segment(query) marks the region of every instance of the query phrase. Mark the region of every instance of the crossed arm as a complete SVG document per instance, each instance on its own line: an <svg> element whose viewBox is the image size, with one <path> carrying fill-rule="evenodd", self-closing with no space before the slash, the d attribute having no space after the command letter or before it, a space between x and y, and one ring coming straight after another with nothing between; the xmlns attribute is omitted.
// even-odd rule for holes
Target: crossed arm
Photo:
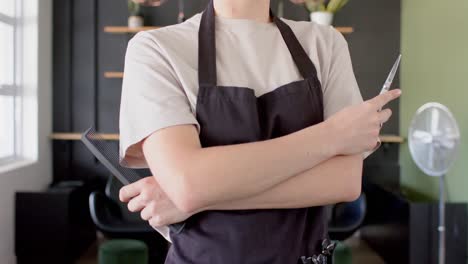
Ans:
<svg viewBox="0 0 468 264"><path fill-rule="evenodd" d="M361 192L362 155L354 155L352 156L336 156L322 163L271 188L250 197L226 202L215 205L207 209L227 210L258 209L304 208L314 206L318 206L356 200L359 196Z"/></svg>
<svg viewBox="0 0 468 264"><path fill-rule="evenodd" d="M358 105L348 107L335 114L326 121L283 137L264 141L237 145L202 148L195 128L191 125L175 126L159 130L143 140L143 153L154 176L121 188L120 199L127 203L130 211L141 211L141 217L155 227L182 221L195 213L206 210L299 208L337 203L356 199L360 195L362 168L362 153L373 149L377 142L381 125L391 117L390 109L379 111L384 105L400 96L401 90L393 90Z"/></svg>
<svg viewBox="0 0 468 264"><path fill-rule="evenodd" d="M300 131L285 137L267 141L230 146L207 148L201 148L195 128L189 125L164 129L150 136L144 141L143 150L149 165L161 187L178 208L187 213L191 213L211 209L226 210L241 209L296 208L321 205L356 199L360 193L362 164L362 155L335 156L325 135L326 129L320 125L310 127L308 131Z"/></svg>

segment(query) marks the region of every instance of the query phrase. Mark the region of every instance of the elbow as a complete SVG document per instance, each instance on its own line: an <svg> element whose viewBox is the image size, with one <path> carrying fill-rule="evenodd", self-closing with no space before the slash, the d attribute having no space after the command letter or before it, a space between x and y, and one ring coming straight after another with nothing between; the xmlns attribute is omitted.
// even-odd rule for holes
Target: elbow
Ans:
<svg viewBox="0 0 468 264"><path fill-rule="evenodd" d="M344 194L343 201L346 202L351 202L357 200L360 196L362 192L362 161L354 164L353 169L348 171L351 173L345 176L348 180L344 182L346 183L344 187L345 188L343 194Z"/></svg>
<svg viewBox="0 0 468 264"><path fill-rule="evenodd" d="M359 180L359 184L357 184L353 183L352 185L348 186L347 190L344 193L343 202L352 202L356 200L360 197L362 190L362 185L360 181Z"/></svg>

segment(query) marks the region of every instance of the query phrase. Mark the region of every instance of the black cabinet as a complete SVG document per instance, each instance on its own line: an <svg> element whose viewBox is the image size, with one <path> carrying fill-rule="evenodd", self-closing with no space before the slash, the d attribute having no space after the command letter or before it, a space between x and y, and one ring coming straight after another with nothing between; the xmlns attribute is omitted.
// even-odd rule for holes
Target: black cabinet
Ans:
<svg viewBox="0 0 468 264"><path fill-rule="evenodd" d="M361 232L362 237L388 264L438 264L438 202L417 203L409 201L399 194L388 191L375 185L367 186L368 214ZM467 203L446 203L446 264L467 264Z"/></svg>
<svg viewBox="0 0 468 264"><path fill-rule="evenodd" d="M438 207L437 203L414 203L410 205L410 218L409 222L410 230L410 263L413 264L419 263L438 264ZM466 204L448 203L446 206L446 259L445 263L456 264L467 264L467 208Z"/></svg>
<svg viewBox="0 0 468 264"><path fill-rule="evenodd" d="M96 230L89 214L88 199L91 189L79 183L66 183L60 184L43 192L16 192L15 205L16 209L15 216L15 251L18 264L37 263L59 263L61 264L72 263L96 240Z"/></svg>

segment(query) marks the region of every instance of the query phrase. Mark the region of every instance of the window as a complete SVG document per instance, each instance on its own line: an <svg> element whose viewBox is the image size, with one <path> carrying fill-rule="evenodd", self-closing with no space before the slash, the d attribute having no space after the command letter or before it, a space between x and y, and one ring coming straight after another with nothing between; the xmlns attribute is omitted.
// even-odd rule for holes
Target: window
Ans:
<svg viewBox="0 0 468 264"><path fill-rule="evenodd" d="M22 47L21 38L21 1L2 1L0 8L0 104L0 165L17 159L21 156L20 149L22 133L18 133L21 125L22 108L21 87L21 51Z"/></svg>

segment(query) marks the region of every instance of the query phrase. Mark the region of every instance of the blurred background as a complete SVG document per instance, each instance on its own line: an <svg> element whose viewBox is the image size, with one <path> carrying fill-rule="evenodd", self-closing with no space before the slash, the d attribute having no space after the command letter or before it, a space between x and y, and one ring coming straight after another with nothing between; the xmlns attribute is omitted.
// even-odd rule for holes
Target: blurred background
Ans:
<svg viewBox="0 0 468 264"><path fill-rule="evenodd" d="M136 32L176 24L204 10L208 0L190 0L144 1L140 5L122 0L0 0L0 263L116 263L123 253L133 263L162 263L169 245L150 227L128 211L117 199L119 184L80 141L81 133L92 125L101 135L109 148L118 150L118 119L124 59L127 43ZM382 147L364 162L363 196L353 203L330 206L330 236L341 242L334 263L438 263L438 218L439 178L428 176L417 167L409 151L408 135L413 117L420 106L428 102L439 102L449 108L458 124L461 139L456 160L444 179L446 206L446 263L468 263L467 251L468 151L468 112L466 108L468 95L468 2L464 0L439 1L433 0L351 0L339 10L334 10L332 21L326 21L314 14L325 10L308 8L302 1L271 0L271 8L279 15L287 19L329 23L342 33L348 42L355 72L363 97L368 99L378 94L398 54L403 54L401 67L392 87L402 87L403 97L391 105L394 115L382 130ZM148 171L138 171L142 176Z"/></svg>

